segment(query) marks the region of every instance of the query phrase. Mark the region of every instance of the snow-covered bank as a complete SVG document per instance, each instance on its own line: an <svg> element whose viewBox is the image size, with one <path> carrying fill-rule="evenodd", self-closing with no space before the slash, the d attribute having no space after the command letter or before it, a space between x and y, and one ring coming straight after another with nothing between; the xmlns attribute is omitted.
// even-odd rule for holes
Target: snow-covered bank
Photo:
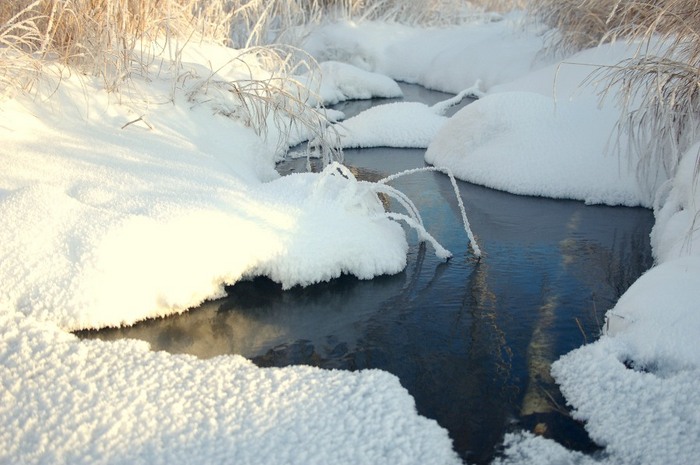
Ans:
<svg viewBox="0 0 700 465"><path fill-rule="evenodd" d="M377 371L331 373L313 368L260 369L241 357L229 356L203 361L191 356L178 356L149 350L148 344L126 341L112 343L80 341L51 324L42 324L29 317L1 313L0 359L2 364L0 463L113 464L233 463L237 464L380 463L416 464L429 463L458 463L446 433L433 421L416 415L413 400L392 375Z"/></svg>
<svg viewBox="0 0 700 465"><path fill-rule="evenodd" d="M327 25L314 30L303 45L305 49L320 61L334 60L346 62L367 70L383 74L400 81L419 84L429 88L456 94L481 79L484 90L499 84L506 83L546 64L547 59L537 56L543 45L543 37L532 28L524 28L523 14L515 13L507 16L494 15L484 17L484 21L448 28L416 28L394 23L372 22L344 22Z"/></svg>
<svg viewBox="0 0 700 465"><path fill-rule="evenodd" d="M217 100L231 95L206 74L216 68L221 80L236 79L238 71L225 65L232 57L217 58L218 48L183 53L182 87L171 88L172 81L135 82L137 92L121 104L89 80L65 77L57 93L47 100L3 102L2 107L0 162L0 383L0 463L438 463L459 463L444 429L416 414L414 404L396 378L379 372L343 373L301 368L261 371L237 356L204 361L150 352L145 345L129 341L110 343L77 341L66 330L129 323L148 317L180 311L221 293L223 285L250 275L267 274L286 285L307 284L348 273L366 278L404 268L407 244L402 228L382 214L375 196L352 178L331 172L277 179L272 164L280 146L266 143L252 130L223 117L236 107ZM651 205L655 198L661 203L652 239L658 265L631 288L609 315L609 334L557 361L553 372L579 418L586 420L591 436L607 448L595 459L568 451L550 441L527 435L508 436L505 463L693 463L700 455L698 414L694 408L700 387L696 340L700 332L696 315L698 272L695 222L698 202L694 173L696 150L688 152L664 190L653 196L662 179L636 185L628 164L602 152L611 134L612 110L597 108L589 91L572 92L589 72L590 66L550 66L537 60L543 38L519 28L516 18L440 30L376 23L335 25L320 29L306 44L318 58L343 60L389 76L456 93L481 78L490 94L448 123L430 148L429 159L437 164L440 156L465 178L521 193L579 198L591 202ZM369 95L390 96L397 91L391 82L341 65L324 65L336 82L321 84L320 98L332 101ZM418 123L422 129L426 120L396 118L388 127ZM558 99L552 97L556 72L573 73L566 80L559 75ZM244 71L265 71L247 63Z"/></svg>
<svg viewBox="0 0 700 465"><path fill-rule="evenodd" d="M628 154L626 134L618 134L614 131L620 114L611 97L601 106L598 96L602 89L586 79L599 66L613 65L635 54L638 45L619 43L581 52L565 60L527 74L509 83L493 87L487 96L457 113L436 137L426 153L426 162L450 169L463 180L519 194L572 199L598 204L653 207L656 191L668 179L663 172L642 173L637 170L635 160Z"/></svg>
<svg viewBox="0 0 700 465"><path fill-rule="evenodd" d="M400 271L405 266L407 245L402 227L385 216L380 201L366 187L341 173L301 174L278 179L273 163L279 149L272 126L269 144L245 125L223 116L236 107L215 84L251 70L266 75L251 62L231 61L229 49L187 50L181 57L182 88L152 75L150 81L134 78L128 94L110 95L94 80L67 75L51 97L2 102L0 130L0 282L0 463L234 463L238 464L381 463L404 464L459 463L447 433L433 421L417 416L413 400L394 376L379 372L330 372L309 368L259 369L240 357L222 357L207 361L149 351L148 345L131 341L112 343L80 341L67 330L128 324L142 319L181 311L223 293L223 285L257 273L270 276L287 286L304 285L349 273L364 278ZM225 64L216 76L207 74L217 60ZM366 84L360 91L373 94Z"/></svg>

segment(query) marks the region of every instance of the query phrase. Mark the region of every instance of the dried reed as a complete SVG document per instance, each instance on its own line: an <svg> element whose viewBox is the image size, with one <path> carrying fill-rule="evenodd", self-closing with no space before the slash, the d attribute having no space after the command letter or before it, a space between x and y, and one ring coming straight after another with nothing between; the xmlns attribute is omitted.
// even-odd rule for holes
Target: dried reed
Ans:
<svg viewBox="0 0 700 465"><path fill-rule="evenodd" d="M4 0L0 5L0 77L6 89L15 88L27 89L47 62L56 62L76 68L82 72L103 76L108 88L114 88L129 75L144 57L135 58L133 51L141 44L163 37L191 37L195 34L215 40L214 34L221 34L220 41L227 36L229 28L219 24L231 19L214 6L226 1L206 3L195 0Z"/></svg>
<svg viewBox="0 0 700 465"><path fill-rule="evenodd" d="M625 40L636 43L638 48L635 56L614 66L602 67L591 76L590 81L601 81L605 84L600 98L606 98L614 89L621 111L617 134L627 139L626 147L635 157L640 178L648 187L652 196L660 181L673 175L680 157L700 137L700 0L615 0L534 0L530 14L556 28L549 48L571 51L619 40Z"/></svg>

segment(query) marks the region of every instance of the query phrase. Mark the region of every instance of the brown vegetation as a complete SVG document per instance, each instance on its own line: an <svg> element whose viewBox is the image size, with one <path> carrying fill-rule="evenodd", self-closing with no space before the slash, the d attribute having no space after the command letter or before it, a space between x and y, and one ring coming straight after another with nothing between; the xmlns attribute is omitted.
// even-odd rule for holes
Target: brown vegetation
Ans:
<svg viewBox="0 0 700 465"><path fill-rule="evenodd" d="M103 76L108 89L115 86L129 75L135 62L132 52L142 43L160 36L190 36L196 32L215 40L214 34L218 31L225 37L227 32L217 22L228 19L212 9L195 9L193 0L72 0L5 0L0 6L0 82L6 90L17 87L25 89L31 85L47 63L59 63L69 65L83 72Z"/></svg>

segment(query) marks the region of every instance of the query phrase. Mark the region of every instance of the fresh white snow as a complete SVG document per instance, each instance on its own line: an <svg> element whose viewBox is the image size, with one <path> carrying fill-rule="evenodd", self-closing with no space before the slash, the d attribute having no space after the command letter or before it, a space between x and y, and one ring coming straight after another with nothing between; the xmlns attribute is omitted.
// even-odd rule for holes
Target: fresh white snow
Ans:
<svg viewBox="0 0 700 465"><path fill-rule="evenodd" d="M357 100L375 98L391 98L402 97L403 93L396 81L387 76L362 69L347 63L335 61L324 61L319 64L319 69L310 71L296 77L301 84L311 92L309 103L331 105L348 100Z"/></svg>
<svg viewBox="0 0 700 465"><path fill-rule="evenodd" d="M526 26L520 13L505 16L495 15L484 16L482 20L457 27L441 28L416 28L394 23L372 22L340 22L319 27L311 33L304 44L304 48L319 61L335 60L349 63L363 69L380 73L400 81L420 84L429 88L455 94L468 87L478 80L482 81L484 91L496 85L508 82L548 63L546 57L540 55L544 39L535 28Z"/></svg>
<svg viewBox="0 0 700 465"><path fill-rule="evenodd" d="M460 463L443 428L417 415L413 401L394 376L376 371L349 373L308 368L260 369L240 357L228 356L206 360L151 352L144 343L81 341L68 333L71 329L120 325L180 311L221 294L224 284L263 273L289 287L323 281L347 272L366 279L405 267L407 246L402 228L383 213L370 187L332 169L320 174L301 174L278 179L272 163L289 140L271 124L268 140L224 116L232 107L226 92L201 84L264 72L250 57L238 59L235 51L202 46L187 48L181 59L192 74L174 90L170 80L135 81L135 91L119 100L88 78L66 77L51 98L20 98L0 104L0 283L0 463L342 463L441 464ZM428 147L427 161L450 168L462 178L515 193L579 199L591 203L655 206L656 223L651 238L657 265L628 290L608 315L604 336L566 355L555 363L552 372L575 413L605 452L593 458L569 451L553 442L527 433L507 435L502 463L535 464L575 463L638 464L694 463L700 455L700 361L696 347L700 329L697 307L700 272L695 221L699 202L695 172L699 146L690 149L669 179L641 179L609 144L617 114L611 103L598 107L593 87L581 86L593 65L613 62L630 51L624 45L605 46L548 66L541 58L542 35L522 28L516 16L445 29L421 29L382 23L343 23L323 27L309 36L306 48L321 61L343 61L386 78L337 63L321 64L329 78L315 90L325 103L368 96L397 96L394 78L456 93L481 79L487 95L447 120L426 106L387 106L343 123L363 145L386 145L389 138ZM372 138L373 127L381 125L381 137Z"/></svg>
<svg viewBox="0 0 700 465"><path fill-rule="evenodd" d="M448 118L435 112L427 105L417 102L396 102L375 106L328 129L337 131L343 148L391 147L410 148L426 148L438 132L446 122Z"/></svg>
<svg viewBox="0 0 700 465"><path fill-rule="evenodd" d="M455 96L430 106L419 102L394 102L374 106L344 121L329 126L326 131L326 137L338 136L340 145L345 148L391 147L402 148L427 148L448 120L445 114L450 108L458 104L464 99L483 95L477 81L475 85L461 91Z"/></svg>
<svg viewBox="0 0 700 465"><path fill-rule="evenodd" d="M393 376L381 371L329 372L309 367L261 370L240 356L223 356L208 360L151 351L146 343L125 340L114 343L81 341L52 324L5 311L0 314L0 359L2 363L2 388L0 392L0 463L103 464L259 464L394 463L399 464L458 463L446 433L433 421L418 416L412 399Z"/></svg>
<svg viewBox="0 0 700 465"><path fill-rule="evenodd" d="M442 129L430 145L426 154L426 161L437 166L448 168L460 179L519 194L582 200L588 203L602 203L631 206L640 205L650 206L650 201L641 190L634 170L629 170L626 159L606 152L607 137L599 137L610 131L617 119L617 114L599 112L595 107L566 102L555 103L552 98L529 92L509 92L490 95L460 110Z"/></svg>
<svg viewBox="0 0 700 465"><path fill-rule="evenodd" d="M402 227L387 216L370 186L332 171L279 178L273 167L284 132L271 125L268 141L224 114L234 107L217 88L202 89L202 80L214 83L255 67L255 61L221 59L212 48L206 50L207 59L229 63L218 75L197 61L197 49L183 54L188 87L172 89L169 79L133 80L131 94L109 95L93 79L67 75L52 97L22 98L2 103L0 166L0 380L0 463L218 463L255 464L396 463L400 464L459 463L446 431L416 413L413 400L394 376L376 371L356 373L321 371L313 368L259 369L240 357L222 357L207 361L150 351L146 344L129 341L110 343L81 341L66 331L82 328L116 326L181 311L222 294L224 284L263 273L289 287L314 283L348 273L364 278L401 271L406 263L407 242Z"/></svg>

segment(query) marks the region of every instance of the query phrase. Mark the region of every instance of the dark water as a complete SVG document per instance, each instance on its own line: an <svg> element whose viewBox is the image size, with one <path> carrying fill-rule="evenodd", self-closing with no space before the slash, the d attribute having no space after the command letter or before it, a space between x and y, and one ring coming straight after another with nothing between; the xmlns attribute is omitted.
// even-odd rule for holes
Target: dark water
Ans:
<svg viewBox="0 0 700 465"><path fill-rule="evenodd" d="M300 364L351 370L378 368L394 373L415 399L418 411L448 429L456 449L468 463L489 463L497 453L505 432L524 428L553 438L567 446L586 451L594 450L579 425L568 417L561 397L549 376L549 364L563 354L597 337L604 313L651 263L648 237L653 220L650 210L588 206L578 202L516 196L460 182L461 194L485 257L477 263L470 254L450 182L444 175L421 172L392 182L416 203L430 232L455 255L447 264L435 258L432 249L418 244L414 232L408 232L411 248L406 271L364 282L348 276L323 284L286 291L263 277L227 288L229 297L205 304L182 315L143 323L127 328L80 333L80 337L137 338L150 342L153 349L207 357L230 353L242 354L261 366ZM423 150L377 148L346 151L346 164L368 179L423 165ZM447 96L406 85L407 94L431 103ZM282 172L299 169L304 162L279 166Z"/></svg>

